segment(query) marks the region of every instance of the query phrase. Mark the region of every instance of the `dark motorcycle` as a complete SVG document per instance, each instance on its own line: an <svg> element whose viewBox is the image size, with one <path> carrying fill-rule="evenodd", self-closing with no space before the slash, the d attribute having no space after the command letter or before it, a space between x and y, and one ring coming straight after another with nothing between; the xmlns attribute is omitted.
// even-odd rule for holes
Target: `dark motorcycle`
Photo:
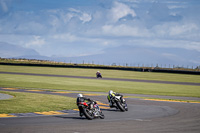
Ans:
<svg viewBox="0 0 200 133"><path fill-rule="evenodd" d="M101 110L100 109L98 105L95 101L91 101L93 102L80 102L78 106L80 107L78 108L82 108L84 116L88 119L91 120L95 118L99 118L104 119L105 117Z"/></svg>
<svg viewBox="0 0 200 133"><path fill-rule="evenodd" d="M128 111L128 107L126 103L126 100L121 96L115 96L111 99L112 101L113 104L114 102L113 107L117 108L115 109L120 109L122 112L127 111Z"/></svg>
<svg viewBox="0 0 200 133"><path fill-rule="evenodd" d="M102 77L101 73L97 73L99 74L96 74L97 78L102 78Z"/></svg>

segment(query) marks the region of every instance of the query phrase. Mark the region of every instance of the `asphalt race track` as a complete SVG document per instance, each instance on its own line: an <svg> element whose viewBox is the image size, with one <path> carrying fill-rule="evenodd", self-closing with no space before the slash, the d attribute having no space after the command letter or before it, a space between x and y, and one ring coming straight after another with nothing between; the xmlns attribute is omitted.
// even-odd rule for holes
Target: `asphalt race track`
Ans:
<svg viewBox="0 0 200 133"><path fill-rule="evenodd" d="M200 103L188 103L170 102L166 102L150 101L131 98L127 98L129 110L128 112L121 112L115 109L104 109L103 112L105 115L105 119L100 119L88 120L83 117L81 118L78 113L78 112L70 114L64 115L38 116L21 117L11 118L0 118L0 133L64 133L105 133L109 132L124 133L128 133L132 132L139 133L154 133L163 132L186 133L199 133L200 129ZM102 102L107 104L106 96L88 96L91 98ZM64 95L74 97L76 97L76 94L72 93L70 94L56 94L59 95ZM39 92L33 92L36 93L41 93ZM44 94L46 92L41 92Z"/></svg>

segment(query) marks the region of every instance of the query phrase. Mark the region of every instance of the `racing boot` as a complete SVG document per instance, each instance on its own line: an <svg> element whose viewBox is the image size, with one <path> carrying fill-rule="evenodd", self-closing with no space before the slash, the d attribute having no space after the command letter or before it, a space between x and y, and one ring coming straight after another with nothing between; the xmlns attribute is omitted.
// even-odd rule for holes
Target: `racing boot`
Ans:
<svg viewBox="0 0 200 133"><path fill-rule="evenodd" d="M115 107L111 101L110 102L109 104L110 108L115 108Z"/></svg>

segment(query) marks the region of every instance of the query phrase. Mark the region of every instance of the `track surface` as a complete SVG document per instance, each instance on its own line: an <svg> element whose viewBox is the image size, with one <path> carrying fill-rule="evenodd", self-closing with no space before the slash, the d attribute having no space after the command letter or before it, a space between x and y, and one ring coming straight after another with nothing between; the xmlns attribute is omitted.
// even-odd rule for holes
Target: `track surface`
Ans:
<svg viewBox="0 0 200 133"><path fill-rule="evenodd" d="M189 85L200 86L200 83L183 82L176 82L164 81L148 80L144 80L132 79L128 79L112 78L103 78L100 80L107 80L122 81L138 82L156 83L169 84L176 84L185 85ZM0 72L0 74L10 74L23 75L38 76L56 77L61 77L72 78L76 78L91 79L96 79L95 77L91 77L79 76L73 76L63 75L59 75L43 74L39 74L29 73L25 73L9 72Z"/></svg>
<svg viewBox="0 0 200 133"><path fill-rule="evenodd" d="M66 115L48 116L21 117L13 118L0 118L0 132L5 133L53 133L90 133L114 132L119 133L128 133L132 132L141 133L155 133L164 132L187 133L200 133L200 104L190 103L180 103L162 102L148 101L131 98L127 99L129 110L128 112L121 112L114 109L106 109L102 111L105 115L105 119L88 120L84 118L79 117L78 113L70 114ZM90 98L107 103L106 96L89 96ZM72 97L76 97L76 93L71 93L67 94L54 94L59 95ZM49 92L30 92L33 93L37 93L50 94ZM14 91L13 89L9 91Z"/></svg>

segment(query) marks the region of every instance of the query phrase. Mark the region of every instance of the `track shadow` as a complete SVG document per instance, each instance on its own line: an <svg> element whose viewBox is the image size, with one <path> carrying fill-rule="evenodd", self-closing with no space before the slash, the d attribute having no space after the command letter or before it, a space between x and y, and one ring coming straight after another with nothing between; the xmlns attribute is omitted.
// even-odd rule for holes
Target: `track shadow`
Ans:
<svg viewBox="0 0 200 133"><path fill-rule="evenodd" d="M121 110L115 109L108 109L105 111L114 112L123 112Z"/></svg>
<svg viewBox="0 0 200 133"><path fill-rule="evenodd" d="M84 117L80 117L74 116L54 116L57 118L68 119L81 120L88 120Z"/></svg>
<svg viewBox="0 0 200 133"><path fill-rule="evenodd" d="M87 120L88 122L88 119L87 118L83 116L84 117L77 116L79 117L73 116L75 117L71 116L54 116L57 118L67 119L76 120ZM92 119L92 120L96 120L101 119L97 117L97 118Z"/></svg>

